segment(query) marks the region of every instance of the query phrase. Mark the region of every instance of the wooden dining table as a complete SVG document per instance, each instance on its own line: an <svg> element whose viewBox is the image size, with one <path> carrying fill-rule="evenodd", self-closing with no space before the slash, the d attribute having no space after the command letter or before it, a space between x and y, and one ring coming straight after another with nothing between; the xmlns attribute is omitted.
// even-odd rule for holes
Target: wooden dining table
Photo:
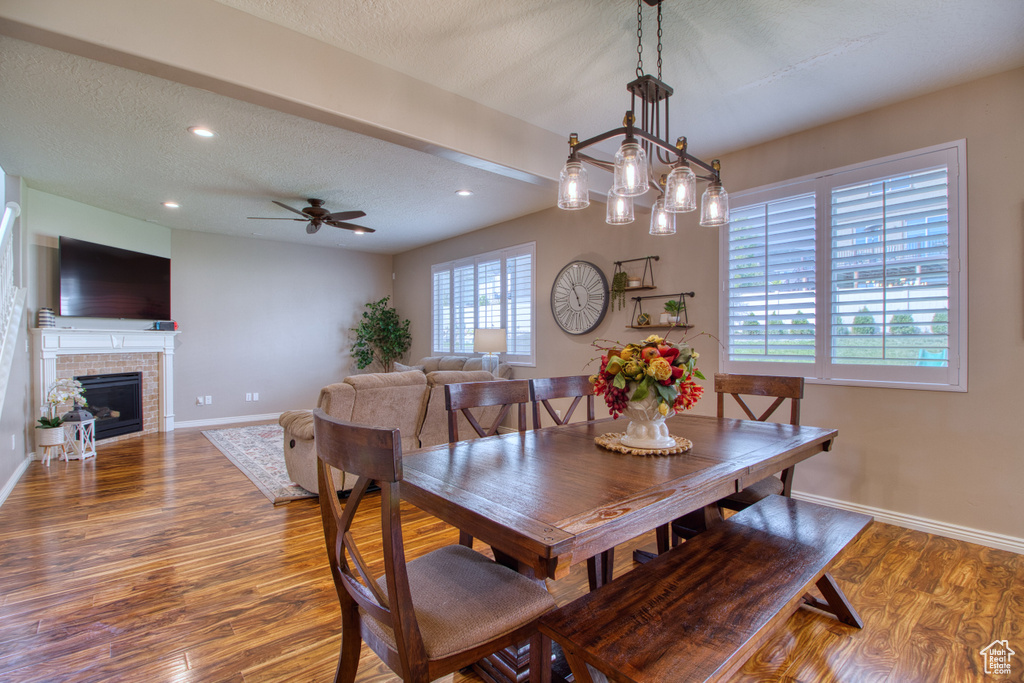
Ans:
<svg viewBox="0 0 1024 683"><path fill-rule="evenodd" d="M409 453L403 459L402 499L492 546L497 560L539 579L564 577L572 566L668 523L686 513L700 509L759 480L831 448L838 430L687 414L667 419L671 434L692 440L692 449L674 455L630 455L610 451L594 443L597 435L625 431L626 420L606 419L440 445ZM523 661L522 651L514 659Z"/></svg>

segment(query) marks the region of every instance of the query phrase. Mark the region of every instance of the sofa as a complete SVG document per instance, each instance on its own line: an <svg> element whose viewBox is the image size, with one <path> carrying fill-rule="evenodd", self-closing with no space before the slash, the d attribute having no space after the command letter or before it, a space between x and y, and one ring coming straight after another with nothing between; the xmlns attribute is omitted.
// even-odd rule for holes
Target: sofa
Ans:
<svg viewBox="0 0 1024 683"><path fill-rule="evenodd" d="M445 384L511 378L512 367L500 364L496 375L481 369L481 359L461 357L429 357L423 359L410 370L354 375L321 389L316 406L333 417L349 422L400 430L403 452L409 452L424 447L447 443L448 435L444 391ZM293 410L282 413L278 421L284 429L284 452L287 471L293 482L314 493L318 493L317 460L313 429L312 410ZM348 490L355 484L354 476L335 471L335 483L338 490ZM482 421L494 420L498 407L483 408L478 419ZM474 433L462 415L459 434Z"/></svg>

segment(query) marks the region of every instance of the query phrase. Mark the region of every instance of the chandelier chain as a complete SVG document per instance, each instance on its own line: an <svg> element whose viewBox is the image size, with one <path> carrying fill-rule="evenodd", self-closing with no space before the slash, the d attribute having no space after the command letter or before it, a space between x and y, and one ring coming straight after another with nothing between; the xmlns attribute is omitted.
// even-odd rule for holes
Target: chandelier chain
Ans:
<svg viewBox="0 0 1024 683"><path fill-rule="evenodd" d="M644 73L643 68L642 54L643 50L642 41L642 0L638 0L637 5L637 36L638 40L637 49L638 60L636 70L636 74L638 78L642 77Z"/></svg>
<svg viewBox="0 0 1024 683"><path fill-rule="evenodd" d="M662 38L663 34L662 25L662 7L660 1L657 6L657 23L658 27L657 34L658 38L657 49L657 59L658 79L661 80L662 76Z"/></svg>

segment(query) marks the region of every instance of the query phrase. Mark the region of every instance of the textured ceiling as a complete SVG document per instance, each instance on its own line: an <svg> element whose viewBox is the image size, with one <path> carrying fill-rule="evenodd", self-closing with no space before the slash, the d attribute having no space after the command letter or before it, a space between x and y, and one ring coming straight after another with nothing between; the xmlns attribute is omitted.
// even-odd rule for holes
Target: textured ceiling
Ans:
<svg viewBox="0 0 1024 683"><path fill-rule="evenodd" d="M426 144L397 146L386 133L373 137L148 74L175 76L172 69L131 70L132 60L100 62L12 38L0 37L0 166L36 188L122 214L172 227L393 253L552 206L558 166L525 180ZM1024 0L817 0L749 0L740 4L706 0L665 0L663 79L673 86L672 135L686 134L697 155L717 155L916 95L1024 64ZM189 0L195 5L225 6L267 22L268 32L297 32L554 133L563 141L570 131L587 137L617 125L629 103L624 84L635 76L636 6L627 0L519 0L513 3L472 0L216 0ZM328 227L309 237L299 222L246 220L245 216L288 216L272 199L300 208L310 196L324 198L330 211L362 209L369 215L357 222L378 231L364 237ZM645 68L656 72L654 11L645 8ZM194 139L184 129L200 122L220 133L211 142ZM182 203L175 213L160 206L168 198ZM476 193L466 200L453 193L464 186ZM452 130L480 122L451 120ZM329 93L334 85L329 79L318 86Z"/></svg>

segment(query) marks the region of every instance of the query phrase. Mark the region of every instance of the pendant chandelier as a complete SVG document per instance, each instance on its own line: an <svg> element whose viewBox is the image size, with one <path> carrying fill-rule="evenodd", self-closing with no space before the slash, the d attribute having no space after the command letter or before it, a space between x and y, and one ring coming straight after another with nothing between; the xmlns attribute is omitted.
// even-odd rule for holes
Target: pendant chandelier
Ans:
<svg viewBox="0 0 1024 683"><path fill-rule="evenodd" d="M675 233L675 214L696 210L696 182L698 178L709 183L702 196L700 226L719 227L729 223L728 196L721 182L719 160L714 160L709 164L689 154L686 137L679 137L674 144L669 143L669 100L674 90L661 80L662 58L662 0L637 0L637 78L626 86L631 95L631 108L626 112L622 126L580 142L575 132L569 138L570 154L560 175L558 207L569 210L586 208L589 204L588 174L583 162L614 173L614 181L608 196L606 220L609 224L624 224L633 222L633 198L653 189L660 193L652 209L650 235L670 235ZM642 57L642 11L644 2L657 8L658 36L657 54L658 78L644 73ZM613 162L594 158L581 150L619 135L624 138ZM655 168L655 163L667 168L667 173L659 176ZM698 175L690 166L696 166L704 174ZM640 107L639 123L636 117L638 100Z"/></svg>

